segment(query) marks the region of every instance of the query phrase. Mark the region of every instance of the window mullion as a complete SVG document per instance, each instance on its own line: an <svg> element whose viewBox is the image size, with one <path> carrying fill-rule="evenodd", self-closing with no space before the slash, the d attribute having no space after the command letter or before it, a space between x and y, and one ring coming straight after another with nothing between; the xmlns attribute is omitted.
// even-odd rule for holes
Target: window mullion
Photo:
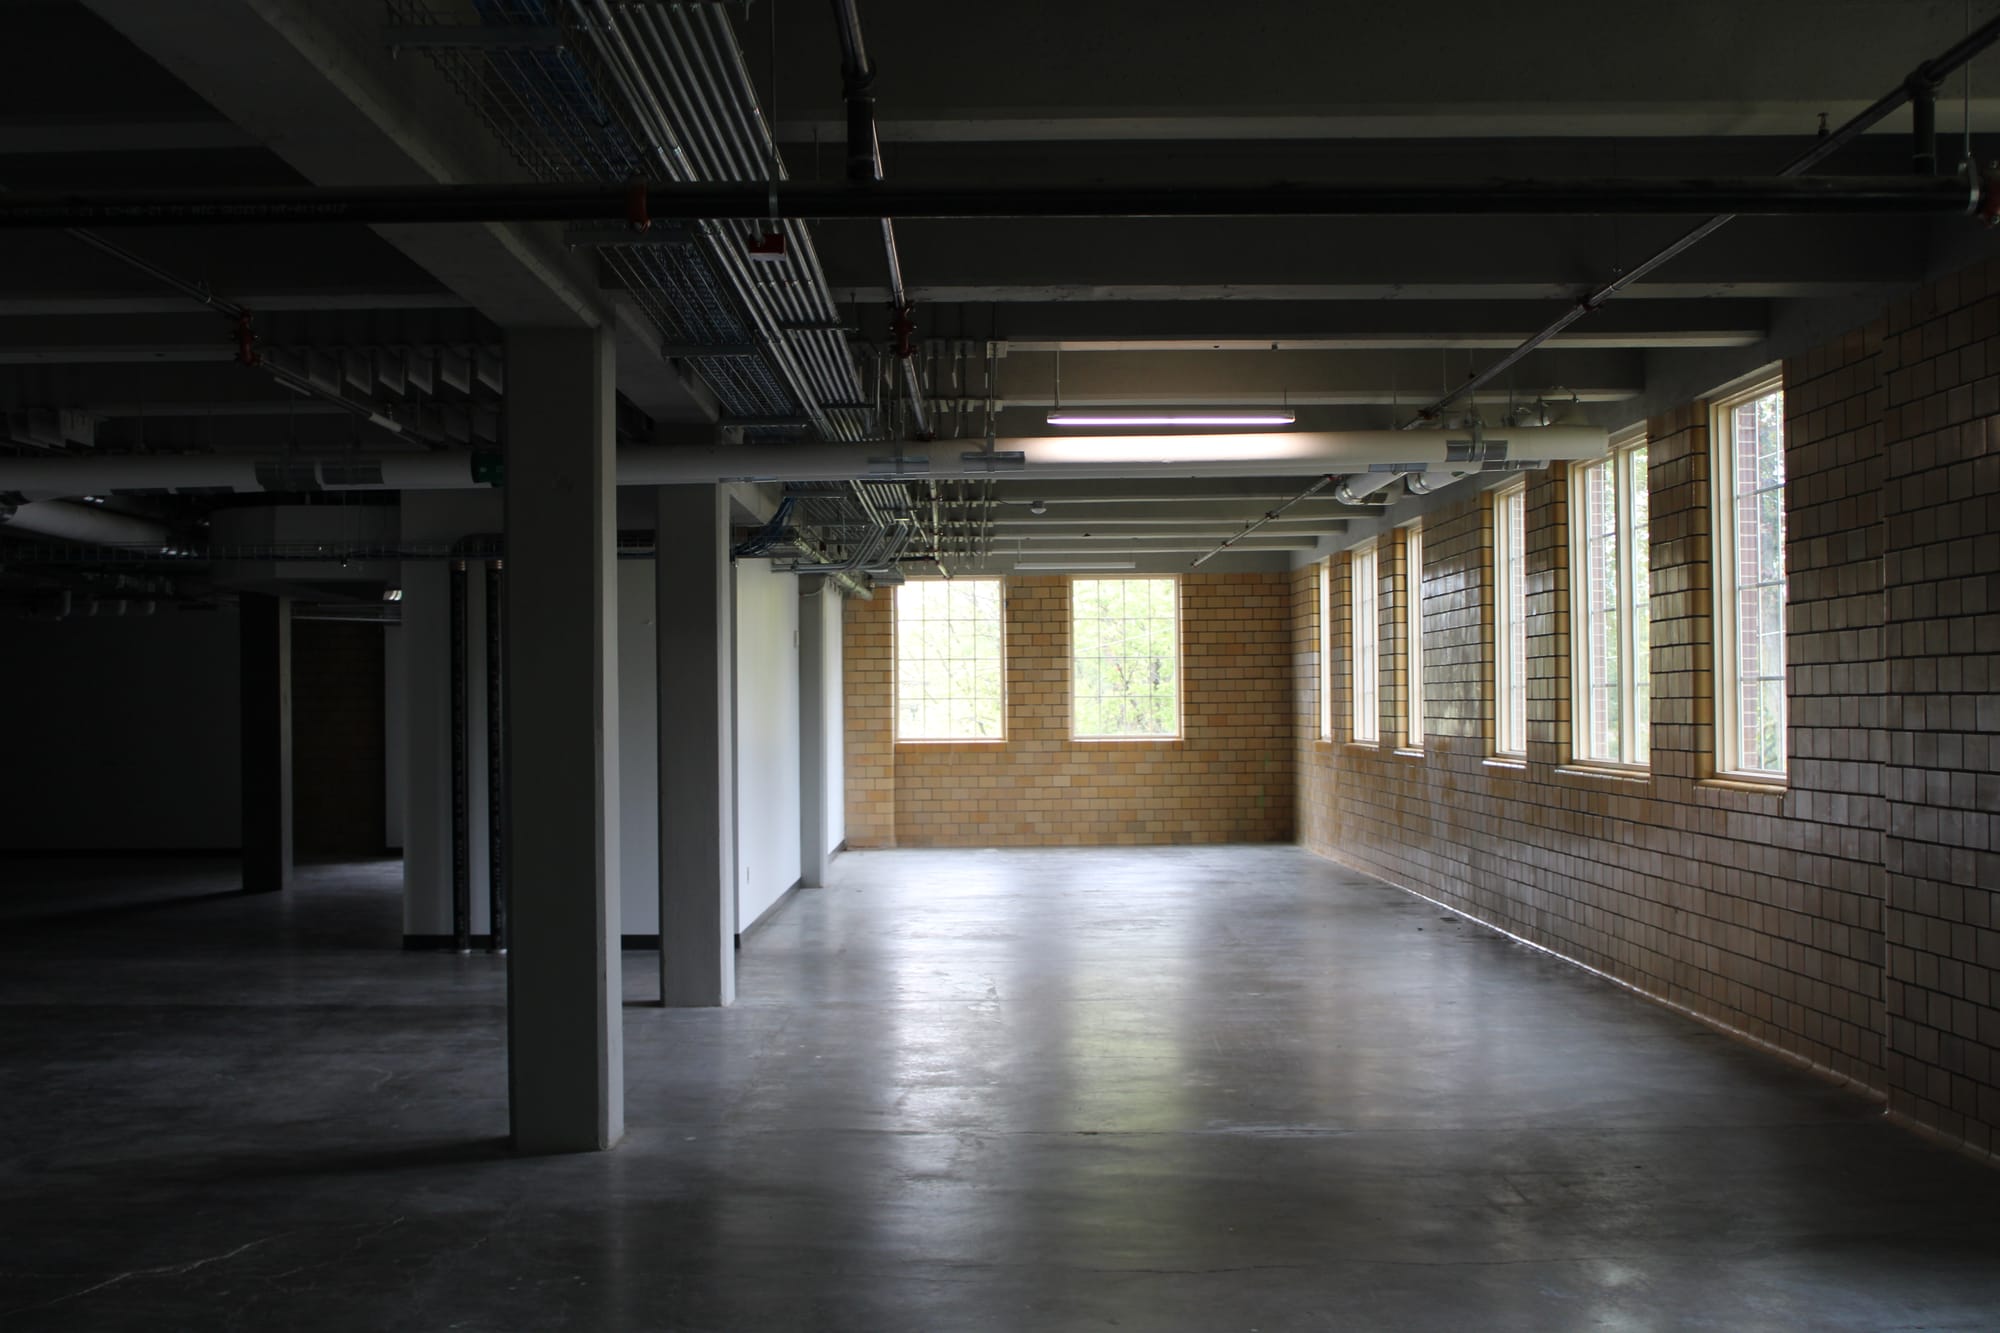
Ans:
<svg viewBox="0 0 2000 1333"><path fill-rule="evenodd" d="M1633 709L1636 696L1633 677L1634 641L1633 624L1631 496L1631 450L1623 449L1614 453L1612 474L1615 520L1612 547L1617 566L1619 691L1620 724L1617 756L1620 762L1631 762L1635 753Z"/></svg>

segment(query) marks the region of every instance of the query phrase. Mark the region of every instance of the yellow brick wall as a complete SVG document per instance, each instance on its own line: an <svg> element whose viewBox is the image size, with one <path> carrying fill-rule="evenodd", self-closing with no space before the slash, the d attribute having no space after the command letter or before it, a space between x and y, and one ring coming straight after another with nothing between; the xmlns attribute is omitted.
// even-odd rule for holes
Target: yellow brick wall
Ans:
<svg viewBox="0 0 2000 1333"><path fill-rule="evenodd" d="M1491 501L1472 497L1426 518L1421 590L1428 742L1420 755L1348 743L1346 559L1332 562L1333 621L1324 637L1335 689L1333 742L1320 741L1317 570L1293 575L1291 623L1300 838L1308 847L1422 893L1886 1095L1892 1110L1985 1152L2000 1142L2000 669L2000 263L1927 287L1866 328L1786 363L1789 781L1778 791L1713 780L1708 405L1696 403L1651 421L1652 772L1626 777L1570 765L1567 476L1561 467L1530 475L1527 496L1529 744L1524 765L1492 760ZM1403 734L1394 648L1384 637L1384 742ZM1385 612L1409 604L1401 569L1390 559L1379 566Z"/></svg>
<svg viewBox="0 0 2000 1333"><path fill-rule="evenodd" d="M847 839L850 846L993 846L1290 841L1294 835L1294 778L1290 739L1293 681L1289 576L1282 574L1189 575L1180 580L1183 735L1172 741L1077 742L1070 738L1069 579L1015 576L1006 580L1007 730L1005 742L973 744L894 742L893 597L847 601L843 615L847 737Z"/></svg>

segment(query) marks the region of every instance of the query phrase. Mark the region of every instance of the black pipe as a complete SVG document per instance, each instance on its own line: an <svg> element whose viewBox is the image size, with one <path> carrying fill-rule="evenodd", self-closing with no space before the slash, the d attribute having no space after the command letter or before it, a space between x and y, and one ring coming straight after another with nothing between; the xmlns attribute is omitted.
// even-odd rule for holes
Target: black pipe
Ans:
<svg viewBox="0 0 2000 1333"><path fill-rule="evenodd" d="M874 182L882 179L879 140L874 117L874 101L869 91L875 74L867 59L857 10L852 0L831 0L842 49L843 92L847 110L846 139L847 179L852 182Z"/></svg>
<svg viewBox="0 0 2000 1333"><path fill-rule="evenodd" d="M468 658L469 615L466 561L454 559L449 572L450 666L452 768L451 772L452 906L454 946L459 953L470 953L470 908Z"/></svg>
<svg viewBox="0 0 2000 1333"><path fill-rule="evenodd" d="M769 220L774 219L1161 217L1652 214L1722 213L1750 215L1929 214L1973 212L1975 189L1952 177L1782 177L1497 179L1485 181L1376 181L1248 186L1132 185L995 186L977 185L654 184L638 189L553 185L374 187L264 187L0 195L0 227L217 223L433 223L622 219L635 211L644 218Z"/></svg>
<svg viewBox="0 0 2000 1333"><path fill-rule="evenodd" d="M1913 146L1912 162L1914 173L1931 177L1937 174L1936 85L1925 82L1919 83L1913 74L1913 85L1909 91L1912 114Z"/></svg>
<svg viewBox="0 0 2000 1333"><path fill-rule="evenodd" d="M870 92L875 73L866 55L857 7L853 0L831 0L842 47L843 88L847 109L846 144L848 182L861 187L875 187L883 178L874 100ZM884 215L880 220L896 334L896 350L915 435L928 440L933 434L924 393L909 346L914 331L913 306L904 283L892 217Z"/></svg>
<svg viewBox="0 0 2000 1333"><path fill-rule="evenodd" d="M1662 249L1579 298L1568 310L1523 342L1422 409L1402 425L1405 430L1437 419L1449 404L1492 383L1537 348L1624 291L1628 287L1683 254L1732 221L1737 210L1707 219ZM1778 170L1781 178L1799 177L1885 119L1909 99L1913 86L1935 86L2000 39L2000 17L1995 17L1913 71L1907 79L1832 132L1822 135ZM1991 180L1978 180L1975 212L1992 220L1994 200ZM1968 172L1977 169L1968 161Z"/></svg>
<svg viewBox="0 0 2000 1333"><path fill-rule="evenodd" d="M505 799L502 616L502 583L504 562L498 559L487 562L485 584L488 825L488 898L490 923L489 952L507 952L507 921L504 864Z"/></svg>

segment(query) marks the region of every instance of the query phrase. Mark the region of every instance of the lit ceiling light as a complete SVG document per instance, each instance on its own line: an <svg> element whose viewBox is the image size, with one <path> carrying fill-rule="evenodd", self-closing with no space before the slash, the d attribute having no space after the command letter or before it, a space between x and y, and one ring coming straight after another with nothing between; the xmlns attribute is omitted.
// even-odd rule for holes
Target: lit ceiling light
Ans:
<svg viewBox="0 0 2000 1333"><path fill-rule="evenodd" d="M1290 409L1239 409L1159 411L1080 411L1058 408L1047 413L1047 424L1054 426L1085 427L1233 426L1245 427L1289 425L1296 424L1296 412Z"/></svg>
<svg viewBox="0 0 2000 1333"><path fill-rule="evenodd" d="M389 588L384 590L381 598L386 602L400 602L403 597L403 590L400 588Z"/></svg>

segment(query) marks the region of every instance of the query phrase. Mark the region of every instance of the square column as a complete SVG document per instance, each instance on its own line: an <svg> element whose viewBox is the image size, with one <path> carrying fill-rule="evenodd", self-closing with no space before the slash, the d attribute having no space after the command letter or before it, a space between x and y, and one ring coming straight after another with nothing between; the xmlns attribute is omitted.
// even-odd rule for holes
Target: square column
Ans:
<svg viewBox="0 0 2000 1333"><path fill-rule="evenodd" d="M617 810L614 365L611 339L601 331L518 330L508 333L505 483L506 579L504 613L506 792L505 880L510 894L508 1042L512 1136L518 1151L542 1153L608 1149L624 1134L623 1058Z"/></svg>
<svg viewBox="0 0 2000 1333"><path fill-rule="evenodd" d="M291 642L290 599L266 594L244 593L239 596L239 628L242 886L245 892L279 891L290 887L293 864L293 812Z"/></svg>
<svg viewBox="0 0 2000 1333"><path fill-rule="evenodd" d="M733 678L734 592L729 555L729 499L723 487L710 484L664 486L657 489L656 615L659 743L661 1000L668 1008L730 1005L735 997L735 916Z"/></svg>

